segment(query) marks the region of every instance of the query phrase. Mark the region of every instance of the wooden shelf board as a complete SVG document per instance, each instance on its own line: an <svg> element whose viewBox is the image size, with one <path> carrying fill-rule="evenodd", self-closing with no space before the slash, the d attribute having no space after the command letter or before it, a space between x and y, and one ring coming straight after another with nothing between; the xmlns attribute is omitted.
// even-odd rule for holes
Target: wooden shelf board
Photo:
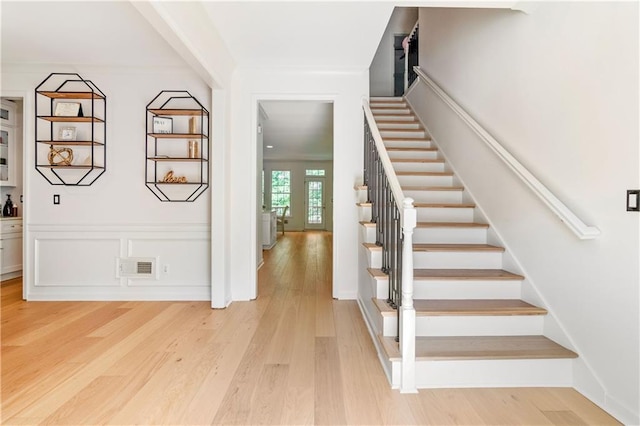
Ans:
<svg viewBox="0 0 640 426"><path fill-rule="evenodd" d="M37 167L43 168L58 169L104 169L104 166L100 166L96 165L93 166L89 165L72 165L68 166L60 165L38 165Z"/></svg>
<svg viewBox="0 0 640 426"><path fill-rule="evenodd" d="M69 92L61 91L63 92L45 91L38 91L37 93L50 98L57 99L104 99L104 96L98 93L94 92Z"/></svg>
<svg viewBox="0 0 640 426"><path fill-rule="evenodd" d="M86 117L64 116L38 116L37 118L52 122L94 122L103 123L105 120L95 117Z"/></svg>
<svg viewBox="0 0 640 426"><path fill-rule="evenodd" d="M160 162L205 162L209 161L207 159L199 158L194 158L174 157L147 157L148 160Z"/></svg>
<svg viewBox="0 0 640 426"><path fill-rule="evenodd" d="M207 135L201 134L178 133L148 133L148 135L157 138L162 138L185 139L199 139L203 138L207 139L208 137Z"/></svg>
<svg viewBox="0 0 640 426"><path fill-rule="evenodd" d="M208 185L208 183L206 182L146 182L147 184L158 185Z"/></svg>
<svg viewBox="0 0 640 426"><path fill-rule="evenodd" d="M165 115L186 116L203 116L208 117L208 112L200 109L148 109L148 111L156 115L161 116Z"/></svg>
<svg viewBox="0 0 640 426"><path fill-rule="evenodd" d="M89 141L55 141L43 140L39 140L38 143L50 145L63 146L84 146L99 145L101 146L105 144L103 142Z"/></svg>

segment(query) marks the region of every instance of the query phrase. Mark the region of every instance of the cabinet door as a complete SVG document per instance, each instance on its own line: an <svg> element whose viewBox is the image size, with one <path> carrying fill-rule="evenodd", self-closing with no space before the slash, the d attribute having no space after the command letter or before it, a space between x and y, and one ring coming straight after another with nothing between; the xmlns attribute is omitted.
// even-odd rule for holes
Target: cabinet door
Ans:
<svg viewBox="0 0 640 426"><path fill-rule="evenodd" d="M16 185L15 158L15 134L14 128L0 124L0 186L9 187L13 187Z"/></svg>
<svg viewBox="0 0 640 426"><path fill-rule="evenodd" d="M3 274L22 270L22 245L23 239L21 234L15 234L11 235L4 235L0 241L1 262L2 261L0 274L1 272Z"/></svg>

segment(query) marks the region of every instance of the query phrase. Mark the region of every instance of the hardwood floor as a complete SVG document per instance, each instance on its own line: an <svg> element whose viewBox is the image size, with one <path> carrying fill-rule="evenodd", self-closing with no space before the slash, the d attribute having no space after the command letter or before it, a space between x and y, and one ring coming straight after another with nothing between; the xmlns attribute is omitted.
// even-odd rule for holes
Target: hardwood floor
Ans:
<svg viewBox="0 0 640 426"><path fill-rule="evenodd" d="M225 310L211 310L208 302L22 302L20 279L1 284L2 424L170 424L179 425L216 424L326 425L347 424L373 425L516 424L538 425L567 424L619 424L611 417L572 389L422 389L418 395L402 395L390 389L356 302L331 299L331 234L318 232L297 233L287 232L273 249L265 252L265 263L259 272L259 298L252 302L235 302Z"/></svg>

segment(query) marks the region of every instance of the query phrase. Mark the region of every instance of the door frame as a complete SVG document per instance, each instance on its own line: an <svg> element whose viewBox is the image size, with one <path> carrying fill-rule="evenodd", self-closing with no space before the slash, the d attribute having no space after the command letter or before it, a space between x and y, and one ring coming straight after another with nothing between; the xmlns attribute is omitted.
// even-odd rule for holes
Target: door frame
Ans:
<svg viewBox="0 0 640 426"><path fill-rule="evenodd" d="M304 229L307 230L326 230L326 224L327 226L326 217L326 180L324 176L305 176L304 180L305 192L305 197L304 204L305 208ZM314 181L322 183L322 220L321 224L317 225L308 223L309 211L309 207L308 203L309 197L309 188L308 183Z"/></svg>

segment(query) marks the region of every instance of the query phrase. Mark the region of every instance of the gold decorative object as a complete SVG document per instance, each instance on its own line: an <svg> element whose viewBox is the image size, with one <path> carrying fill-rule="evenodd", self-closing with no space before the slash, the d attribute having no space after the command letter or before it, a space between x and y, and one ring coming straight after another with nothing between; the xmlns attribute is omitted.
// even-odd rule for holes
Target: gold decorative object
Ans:
<svg viewBox="0 0 640 426"><path fill-rule="evenodd" d="M188 140L188 158L193 158L191 159L199 158L199 150L198 141L194 140L190 140L189 142Z"/></svg>
<svg viewBox="0 0 640 426"><path fill-rule="evenodd" d="M189 133L192 134L197 134L197 118L195 117L191 117L189 120Z"/></svg>
<svg viewBox="0 0 640 426"><path fill-rule="evenodd" d="M63 148L57 149L51 146L48 156L48 160L51 166L68 166L72 164L74 156L73 155L73 150L69 148Z"/></svg>
<svg viewBox="0 0 640 426"><path fill-rule="evenodd" d="M172 171L168 171L163 178L161 182L166 183L187 183L187 180L185 176L174 176L174 172Z"/></svg>

